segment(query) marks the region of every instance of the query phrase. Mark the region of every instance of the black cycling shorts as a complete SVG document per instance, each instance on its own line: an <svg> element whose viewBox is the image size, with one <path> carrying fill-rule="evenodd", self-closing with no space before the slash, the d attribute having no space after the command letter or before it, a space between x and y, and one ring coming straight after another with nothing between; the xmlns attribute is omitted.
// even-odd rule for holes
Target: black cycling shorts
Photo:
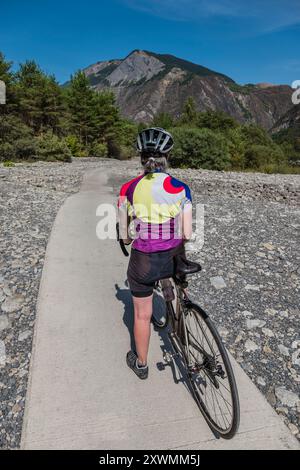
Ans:
<svg viewBox="0 0 300 470"><path fill-rule="evenodd" d="M147 297L152 295L155 284L158 280L165 279L174 276L174 256L185 251L183 244L182 244L177 247L164 251L152 253L147 253L134 249L131 250L131 254L127 272L127 276L131 292L134 297Z"/></svg>

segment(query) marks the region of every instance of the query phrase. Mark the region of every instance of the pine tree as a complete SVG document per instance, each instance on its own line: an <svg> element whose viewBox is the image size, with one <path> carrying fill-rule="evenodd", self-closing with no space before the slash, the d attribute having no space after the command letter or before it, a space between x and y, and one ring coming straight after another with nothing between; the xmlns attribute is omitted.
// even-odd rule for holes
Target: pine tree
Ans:
<svg viewBox="0 0 300 470"><path fill-rule="evenodd" d="M67 98L70 117L70 124L72 133L78 137L81 143L87 146L93 139L95 131L96 117L95 110L93 105L94 93L90 88L88 79L82 71L78 71L75 75L71 77L70 85L67 91Z"/></svg>
<svg viewBox="0 0 300 470"><path fill-rule="evenodd" d="M184 106L182 115L180 121L181 124L187 124L192 125L196 123L198 115L198 113L196 109L196 104L193 98L194 97L189 97L186 102Z"/></svg>

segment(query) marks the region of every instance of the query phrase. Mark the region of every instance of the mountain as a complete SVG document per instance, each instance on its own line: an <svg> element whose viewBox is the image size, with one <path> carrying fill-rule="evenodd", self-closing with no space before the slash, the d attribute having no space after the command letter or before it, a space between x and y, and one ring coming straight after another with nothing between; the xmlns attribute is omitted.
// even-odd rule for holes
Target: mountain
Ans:
<svg viewBox="0 0 300 470"><path fill-rule="evenodd" d="M289 144L289 160L293 161L299 165L300 163L299 154L300 156L300 104L294 106L278 120L271 130L274 140L278 143L284 143L285 145Z"/></svg>
<svg viewBox="0 0 300 470"><path fill-rule="evenodd" d="M296 105L293 105L275 124L272 128L272 134L281 133L288 131L300 137L300 104Z"/></svg>
<svg viewBox="0 0 300 470"><path fill-rule="evenodd" d="M124 115L136 121L149 122L159 112L168 112L175 116L179 115L184 103L190 95L194 98L199 111L211 109L224 111L241 122L255 122L267 129L272 128L279 118L287 112L292 105L291 99L292 89L285 85L274 85L266 83L255 85L250 84L242 86L227 76L204 67L168 54L159 54L142 50L134 50L126 58L107 61L101 61L84 69L85 74L89 79L92 87L97 90L110 89L114 91L118 103Z"/></svg>

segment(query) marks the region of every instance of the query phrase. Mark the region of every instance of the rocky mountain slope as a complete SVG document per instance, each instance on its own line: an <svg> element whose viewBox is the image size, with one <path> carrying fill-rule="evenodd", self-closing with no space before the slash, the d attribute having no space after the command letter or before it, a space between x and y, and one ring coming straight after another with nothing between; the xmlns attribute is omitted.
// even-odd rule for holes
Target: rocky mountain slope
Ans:
<svg viewBox="0 0 300 470"><path fill-rule="evenodd" d="M247 85L243 86L237 84L230 77L201 66L167 54L158 54L141 50L135 50L124 59L113 60L95 63L83 70L96 90L112 89L116 95L118 104L125 115L137 121L149 122L157 112L166 111L175 116L179 114L186 99L190 96L194 97L198 110L216 109L225 111L241 122L253 121L269 130L292 106L291 98L292 90L289 86L283 85L278 86L270 84Z"/></svg>
<svg viewBox="0 0 300 470"><path fill-rule="evenodd" d="M272 129L272 133L274 133L283 132L288 130L296 134L296 132L300 138L300 104L297 105L293 105L275 124Z"/></svg>

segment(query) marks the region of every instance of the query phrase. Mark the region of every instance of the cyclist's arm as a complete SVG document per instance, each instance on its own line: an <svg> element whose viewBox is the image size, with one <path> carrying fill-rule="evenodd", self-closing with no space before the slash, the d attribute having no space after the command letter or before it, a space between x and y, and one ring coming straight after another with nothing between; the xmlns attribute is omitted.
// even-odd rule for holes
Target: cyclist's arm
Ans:
<svg viewBox="0 0 300 470"><path fill-rule="evenodd" d="M129 245L132 241L132 240L129 236L128 229L130 221L130 216L129 218L127 204L123 203L119 205L118 213L119 225L119 235L120 239L122 239L125 245Z"/></svg>
<svg viewBox="0 0 300 470"><path fill-rule="evenodd" d="M192 236L192 204L190 203L185 205L184 209L182 212L181 216L182 228L182 232L183 240L186 241L190 240Z"/></svg>

